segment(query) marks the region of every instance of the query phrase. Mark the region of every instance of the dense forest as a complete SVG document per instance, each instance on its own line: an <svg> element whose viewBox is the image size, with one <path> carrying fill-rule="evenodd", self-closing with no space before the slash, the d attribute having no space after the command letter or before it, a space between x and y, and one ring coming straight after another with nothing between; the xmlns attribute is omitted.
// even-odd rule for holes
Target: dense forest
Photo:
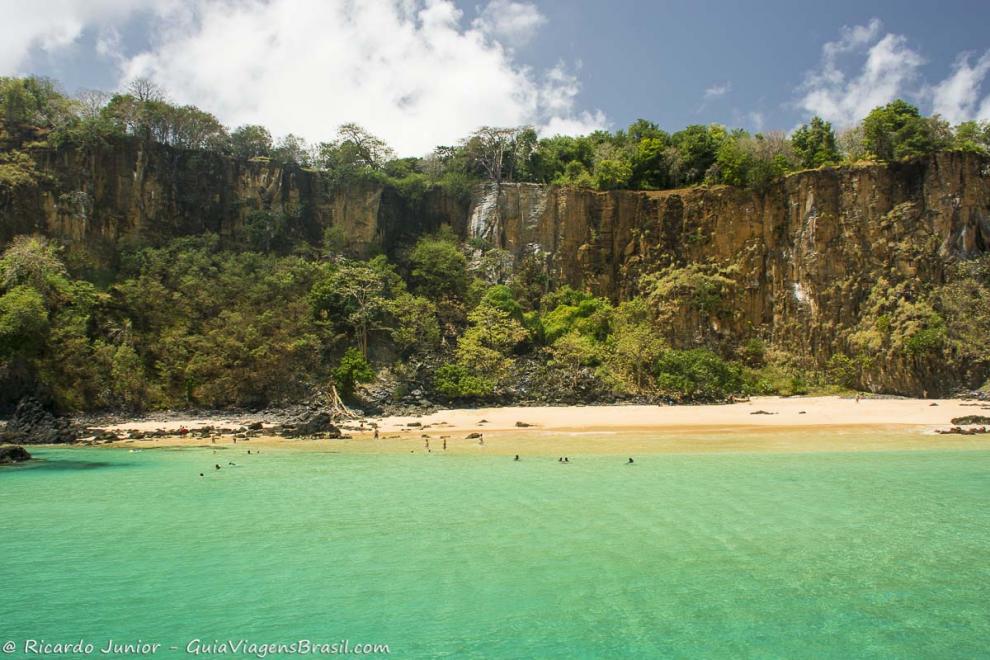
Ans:
<svg viewBox="0 0 990 660"><path fill-rule="evenodd" d="M713 341L685 347L669 332L685 309L714 318L730 302L734 283L730 270L697 265L661 269L641 279L638 295L618 302L565 286L550 288L543 272L520 263L506 268L506 255L494 246L466 244L447 229L420 238L392 255L357 259L345 249L346 237L329 227L320 245L293 239L272 215L258 214L247 224L246 240L234 243L209 234L173 239L161 244L121 245L114 272L93 278L74 247L37 235L21 235L0 248L0 405L8 408L25 394L39 395L63 410L135 409L178 407L258 407L295 401L331 383L360 404L381 405L370 392L385 390L388 398L451 403L522 400L580 401L635 397L682 401L723 400L732 395L837 391L860 387L872 361L899 356L938 358L962 372L990 363L990 258L955 263L950 281L912 284L912 295L899 298L897 285L875 289L848 351L822 364L775 346L757 332L731 345ZM901 100L876 108L859 125L839 133L818 117L790 133L752 133L719 125L691 126L671 134L643 119L620 131L540 138L533 128L481 128L456 145L440 147L424 157L398 158L388 145L354 123L339 127L336 140L311 146L292 134L275 140L263 126L225 127L207 111L171 104L151 82L135 81L125 93L64 95L49 79L4 77L0 82L0 197L43 176L31 153L45 146L107 144L122 138L217 153L237 159L283 163L314 171L336 187L369 181L385 183L411 197L434 185L466 197L478 182L531 182L609 190L646 190L724 184L760 191L789 172L872 161L902 161L945 150L990 154L990 124L969 122L953 127Z"/></svg>

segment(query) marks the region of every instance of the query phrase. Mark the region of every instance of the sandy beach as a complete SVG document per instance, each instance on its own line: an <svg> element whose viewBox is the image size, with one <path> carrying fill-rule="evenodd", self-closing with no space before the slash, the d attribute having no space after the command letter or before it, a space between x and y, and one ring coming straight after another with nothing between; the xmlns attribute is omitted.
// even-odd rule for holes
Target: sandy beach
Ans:
<svg viewBox="0 0 990 660"><path fill-rule="evenodd" d="M990 404L955 400L881 399L849 399L834 397L785 398L764 397L727 405L659 406L519 407L445 410L419 417L367 418L362 432L358 423L343 426L351 439L296 440L264 435L235 443L231 435L212 440L185 436L114 442L112 446L135 448L207 446L238 451L267 447L355 453L399 453L412 452L457 454L538 455L624 454L771 451L775 452L928 449L990 449L990 435L963 436L935 434L936 429L949 427L951 418L975 414L990 415ZM138 420L109 427L115 431L196 428L212 422L200 419L178 419L167 422ZM380 438L372 438L373 424L379 427ZM481 432L484 441L466 436Z"/></svg>

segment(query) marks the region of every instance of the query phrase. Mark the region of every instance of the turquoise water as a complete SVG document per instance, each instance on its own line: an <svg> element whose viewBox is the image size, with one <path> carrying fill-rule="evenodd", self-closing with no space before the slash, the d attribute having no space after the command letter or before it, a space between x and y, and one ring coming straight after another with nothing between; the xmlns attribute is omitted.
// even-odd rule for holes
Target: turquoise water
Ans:
<svg viewBox="0 0 990 660"><path fill-rule="evenodd" d="M287 642L303 638L322 642L385 643L397 657L986 657L990 644L990 452L654 455L626 467L620 457L577 457L566 467L551 459L425 455L355 455L267 449L260 455L202 449L143 451L67 449L37 451L44 463L0 471L0 553L6 566L0 584L0 640L151 640L165 645L157 657L181 657L189 639Z"/></svg>

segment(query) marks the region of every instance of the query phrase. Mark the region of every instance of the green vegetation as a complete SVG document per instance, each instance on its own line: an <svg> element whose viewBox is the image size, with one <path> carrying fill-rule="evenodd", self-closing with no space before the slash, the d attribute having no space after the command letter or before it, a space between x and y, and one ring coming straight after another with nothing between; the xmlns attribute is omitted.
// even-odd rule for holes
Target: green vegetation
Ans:
<svg viewBox="0 0 990 660"><path fill-rule="evenodd" d="M247 125L228 130L212 114L191 106L178 106L168 102L163 91L147 80L135 80L124 93L114 95L90 91L69 99L51 79L33 78L0 78L0 142L8 146L0 165L0 188L32 180L31 160L21 153L30 146L69 143L84 146L127 137L183 149L201 149L249 160L264 160L320 170L334 186L366 181L390 184L412 199L430 186L441 186L464 200L476 181L552 183L600 189L662 189L705 184L729 184L761 191L788 172L863 160L903 160L947 149L990 154L990 123L967 122L952 127L938 117L923 117L917 108L899 99L872 111L861 124L837 136L830 124L817 116L788 135L778 132L751 133L718 125L692 125L671 134L643 118L616 132L598 131L585 136L539 136L532 127L482 127L453 146L441 146L422 158L399 158L385 142L354 123L340 125L335 139L311 145L292 133L275 140L264 126Z"/></svg>
<svg viewBox="0 0 990 660"><path fill-rule="evenodd" d="M446 399L494 399L510 393L528 364L541 363L543 377L580 387L592 379L608 393L685 401L713 401L750 393L797 394L868 386L877 370L898 371L922 386L936 386L931 366L935 358L968 375L990 364L990 267L986 259L958 263L945 284L877 281L858 327L837 337L836 352L826 366L785 352L750 328L740 330L733 300L744 286L732 264L674 262L656 272L643 272L636 282L638 295L618 304L587 291L552 287L546 260L536 254L514 263L510 254L480 243L465 247L447 228L387 256L351 260L350 238L332 227L323 237L322 257L301 230L306 208L250 211L235 241L209 235L123 248L96 277L82 246L65 253L41 237L20 236L4 247L0 273L0 406L8 406L25 392L42 392L67 409L260 406L296 400L319 386L334 382L345 396L361 396L361 386L385 372L427 383ZM990 154L990 124L969 122L952 127L900 100L876 109L859 125L837 136L829 123L815 117L789 135L696 125L671 133L642 118L621 131L540 138L532 128L483 127L457 144L438 148L422 158L398 158L387 144L354 123L341 126L333 140L310 146L293 134L274 139L266 128L252 124L229 130L207 111L171 104L155 86L141 79L116 96L90 92L68 99L50 80L0 77L0 197L44 181L35 159L40 148L70 145L83 149L123 139L282 165L316 171L332 187L389 184L410 206L420 202L429 186L443 186L462 200L478 181L551 183L614 190L728 184L763 192L789 172L858 161L910 159L944 149ZM58 199L64 209L85 208L86 199ZM694 244L708 239L698 227L686 227Z"/></svg>

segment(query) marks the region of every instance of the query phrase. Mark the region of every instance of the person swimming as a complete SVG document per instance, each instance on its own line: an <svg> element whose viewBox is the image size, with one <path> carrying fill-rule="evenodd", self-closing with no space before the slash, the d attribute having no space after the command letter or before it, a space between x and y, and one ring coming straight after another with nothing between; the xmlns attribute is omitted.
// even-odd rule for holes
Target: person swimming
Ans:
<svg viewBox="0 0 990 660"><path fill-rule="evenodd" d="M514 458L514 461L519 461L520 459L520 457L517 453Z"/></svg>
<svg viewBox="0 0 990 660"><path fill-rule="evenodd" d="M216 470L220 470L222 468L218 465L220 464L215 464L215 468Z"/></svg>
<svg viewBox="0 0 990 660"><path fill-rule="evenodd" d="M627 464L634 464L634 461L632 457L628 458Z"/></svg>
<svg viewBox="0 0 990 660"><path fill-rule="evenodd" d="M199 473L200 478L201 477L204 477L204 473L200 472L202 473Z"/></svg>
<svg viewBox="0 0 990 660"><path fill-rule="evenodd" d="M564 457L564 463L569 463L569 459L568 457Z"/></svg>

